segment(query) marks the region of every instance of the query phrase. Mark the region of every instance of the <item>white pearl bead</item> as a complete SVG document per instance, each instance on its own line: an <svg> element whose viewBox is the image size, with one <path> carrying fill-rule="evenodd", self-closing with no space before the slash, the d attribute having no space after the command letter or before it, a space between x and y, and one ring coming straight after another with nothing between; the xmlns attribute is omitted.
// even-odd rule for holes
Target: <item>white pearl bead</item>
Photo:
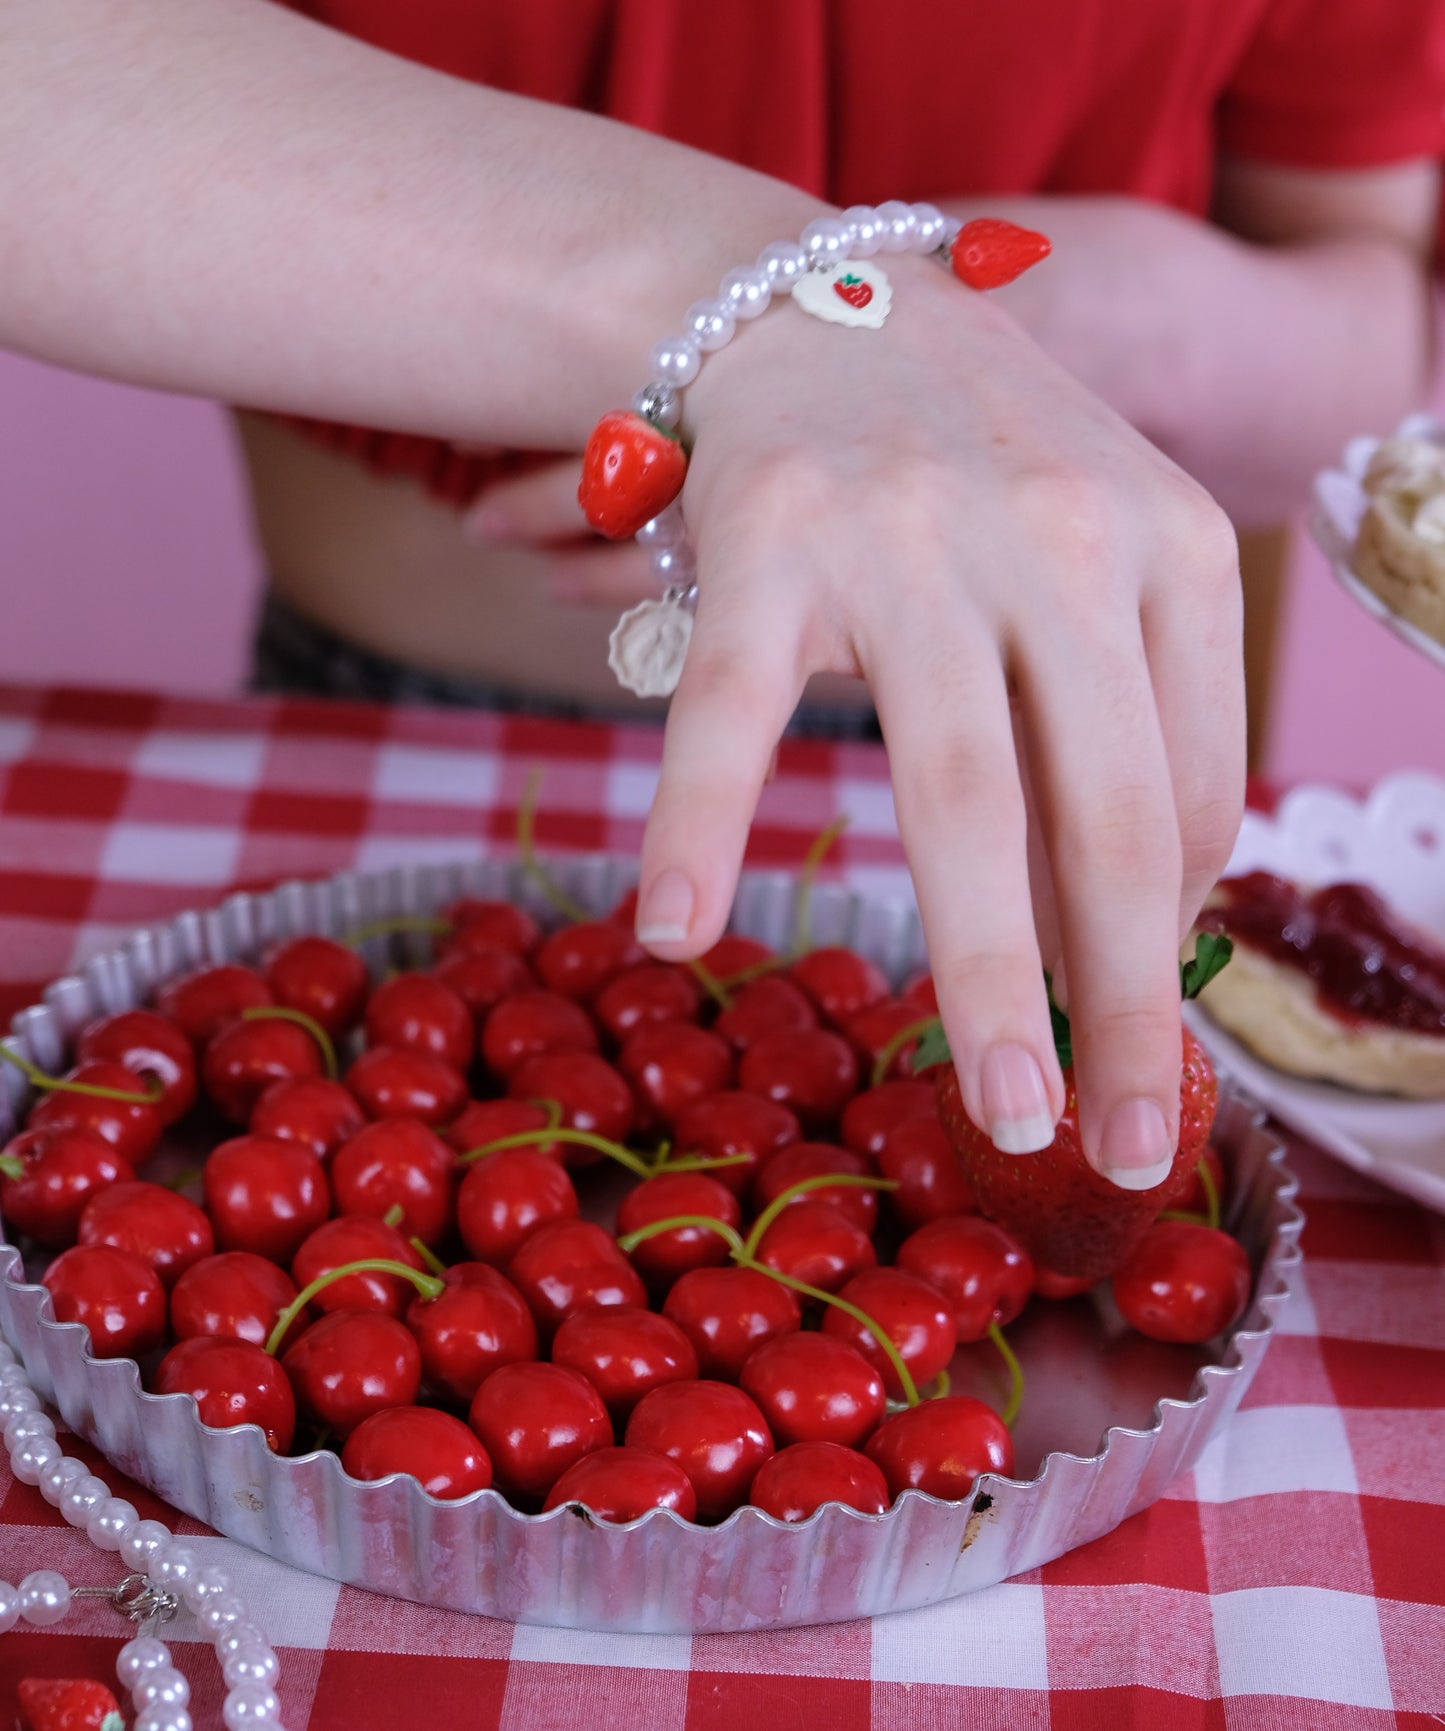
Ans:
<svg viewBox="0 0 1445 1731"><path fill-rule="evenodd" d="M233 1626L247 1621L248 1612L244 1602L233 1592L208 1597L195 1612L196 1622L204 1632L216 1640Z"/></svg>
<svg viewBox="0 0 1445 1731"><path fill-rule="evenodd" d="M942 242L946 227L946 220L942 212L934 205L925 202L915 204L911 207L914 220L912 243L914 250L924 253L936 250Z"/></svg>
<svg viewBox="0 0 1445 1731"><path fill-rule="evenodd" d="M668 382L657 380L635 392L630 402L633 411L667 430L674 430L681 419L681 400L679 392Z"/></svg>
<svg viewBox="0 0 1445 1731"><path fill-rule="evenodd" d="M218 1566L212 1565L196 1570L182 1585L182 1597L193 1612L198 1612L207 1602L233 1593L233 1583L228 1573Z"/></svg>
<svg viewBox="0 0 1445 1731"><path fill-rule="evenodd" d="M24 1368L12 1355L10 1359L0 1364L0 1387L11 1386L28 1385L28 1378Z"/></svg>
<svg viewBox="0 0 1445 1731"><path fill-rule="evenodd" d="M41 1410L32 1410L18 1413L8 1419L3 1428L3 1437L7 1449L17 1448L21 1441L43 1436L54 1437L55 1429L53 1420Z"/></svg>
<svg viewBox="0 0 1445 1731"><path fill-rule="evenodd" d="M873 206L856 205L846 208L840 220L848 226L851 236L850 256L857 258L871 257L880 250L882 242L882 225Z"/></svg>
<svg viewBox="0 0 1445 1731"><path fill-rule="evenodd" d="M279 1662L275 1653L268 1647L260 1643L235 1650L224 1662L222 1668L224 1681L229 1689L244 1684L274 1685L279 1675Z"/></svg>
<svg viewBox="0 0 1445 1731"><path fill-rule="evenodd" d="M233 1623L216 1637L213 1644L217 1659L223 1665L236 1652L253 1645L265 1645L264 1636L260 1630L244 1618Z"/></svg>
<svg viewBox="0 0 1445 1731"><path fill-rule="evenodd" d="M882 226L882 251L894 253L911 250L915 222L912 208L901 201L893 200L884 203L877 207L877 215Z"/></svg>
<svg viewBox="0 0 1445 1731"><path fill-rule="evenodd" d="M84 1472L67 1486L57 1505L64 1518L71 1525L88 1528L91 1518L111 1497L105 1482L89 1472Z"/></svg>
<svg viewBox="0 0 1445 1731"><path fill-rule="evenodd" d="M98 1548L109 1551L117 1550L126 1534L139 1522L138 1510L124 1498L110 1497L93 1514L87 1524L87 1535Z"/></svg>
<svg viewBox="0 0 1445 1731"><path fill-rule="evenodd" d="M132 1689L143 1676L154 1671L171 1667L171 1656L166 1644L154 1637L135 1637L122 1647L116 1659L116 1673L125 1689Z"/></svg>
<svg viewBox="0 0 1445 1731"><path fill-rule="evenodd" d="M690 335L676 335L664 339L656 344L650 352L649 363L653 376L680 388L690 383L697 377L701 363L699 345Z"/></svg>
<svg viewBox="0 0 1445 1731"><path fill-rule="evenodd" d="M838 218L824 217L811 222L801 235L799 243L811 264L827 264L839 261L846 257L852 236L850 226Z"/></svg>
<svg viewBox="0 0 1445 1731"><path fill-rule="evenodd" d="M190 1577L200 1566L200 1557L193 1548L181 1542L173 1540L153 1558L147 1571L150 1579L157 1585L173 1592L179 1591Z"/></svg>
<svg viewBox="0 0 1445 1731"><path fill-rule="evenodd" d="M652 554L652 567L657 578L665 585L692 582L696 574L697 566L695 557L690 547L683 543L675 547L659 549Z"/></svg>
<svg viewBox="0 0 1445 1731"><path fill-rule="evenodd" d="M33 1390L26 1385L14 1385L0 1389L0 1417L7 1420L17 1414L40 1410L41 1402Z"/></svg>
<svg viewBox="0 0 1445 1731"><path fill-rule="evenodd" d="M683 319L683 329L697 344L702 351L713 352L722 349L734 335L736 324L731 308L720 301L714 299L695 302L687 310Z"/></svg>
<svg viewBox="0 0 1445 1731"><path fill-rule="evenodd" d="M767 246L760 252L756 261L757 268L765 272L775 293L790 292L798 280L809 271L809 258L803 247L790 241L780 241Z"/></svg>
<svg viewBox="0 0 1445 1731"><path fill-rule="evenodd" d="M40 1437L23 1441L18 1448L11 1451L11 1467L15 1477L23 1483L36 1484L44 1468L61 1457L62 1452L58 1443L52 1438Z"/></svg>
<svg viewBox="0 0 1445 1731"><path fill-rule="evenodd" d="M749 320L757 317L767 309L772 295L771 284L765 272L756 268L743 267L730 272L723 278L719 286L718 298L728 304L736 319Z"/></svg>
<svg viewBox="0 0 1445 1731"><path fill-rule="evenodd" d="M172 1664L145 1670L132 1686L132 1698L136 1706L141 1709L155 1705L171 1708L187 1708L190 1697L189 1685L185 1677Z"/></svg>
<svg viewBox="0 0 1445 1731"><path fill-rule="evenodd" d="M169 1707L158 1703L141 1710L134 1721L133 1731L193 1731L193 1719L185 1707Z"/></svg>
<svg viewBox="0 0 1445 1731"><path fill-rule="evenodd" d="M172 1539L171 1531L161 1523L154 1520L141 1520L127 1532L118 1547L121 1559L130 1569L148 1573L152 1560Z"/></svg>
<svg viewBox="0 0 1445 1731"><path fill-rule="evenodd" d="M38 1570L24 1577L19 1585L20 1617L34 1627L49 1627L61 1621L70 1608L70 1586L63 1576L53 1570Z"/></svg>
<svg viewBox="0 0 1445 1731"><path fill-rule="evenodd" d="M685 537L686 531L681 511L675 501L668 506L656 517L645 523L635 536L637 543L650 551L676 546Z"/></svg>
<svg viewBox="0 0 1445 1731"><path fill-rule="evenodd" d="M279 1718L280 1702L274 1691L262 1685L246 1684L232 1690L223 1702L222 1717L228 1731L249 1731L261 1718Z"/></svg>
<svg viewBox="0 0 1445 1731"><path fill-rule="evenodd" d="M51 1463L42 1471L38 1483L38 1487L46 1501L57 1506L61 1497L71 1482L88 1475L84 1463L72 1457L63 1457Z"/></svg>
<svg viewBox="0 0 1445 1731"><path fill-rule="evenodd" d="M15 1626L20 1616L20 1598L18 1589L11 1582L0 1580L0 1633L6 1632Z"/></svg>

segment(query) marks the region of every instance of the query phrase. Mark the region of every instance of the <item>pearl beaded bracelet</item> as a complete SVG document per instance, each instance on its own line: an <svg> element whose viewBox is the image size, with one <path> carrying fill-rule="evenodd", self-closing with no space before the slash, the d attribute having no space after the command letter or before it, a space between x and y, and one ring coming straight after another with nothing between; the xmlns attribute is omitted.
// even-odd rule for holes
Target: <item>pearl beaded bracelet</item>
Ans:
<svg viewBox="0 0 1445 1731"><path fill-rule="evenodd" d="M625 612L611 636L609 664L623 686L641 696L668 696L676 687L689 641L696 596L696 565L678 503L688 461L675 432L681 420L681 392L697 378L704 355L726 347L742 323L759 317L777 296L789 296L798 308L827 322L877 330L887 318L892 288L882 268L867 262L879 253L938 254L972 288L1000 287L1049 254L1046 237L1000 219L984 218L960 225L931 204L891 201L876 207L861 205L810 222L797 241L779 241L764 247L753 264L726 273L714 298L697 301L684 313L681 332L655 344L649 357L651 380L634 394L630 409L605 415L589 438L578 496L591 526L614 539L632 536L647 550L665 594Z"/></svg>
<svg viewBox="0 0 1445 1731"><path fill-rule="evenodd" d="M0 1579L0 1636L21 1621L40 1628L61 1622L76 1597L105 1597L141 1631L122 1647L116 1661L117 1677L137 1708L132 1731L192 1731L188 1684L162 1641L145 1631L171 1619L184 1603L213 1642L227 1690L221 1714L226 1731L280 1731L280 1704L274 1688L280 1665L224 1570L203 1564L199 1554L158 1521L141 1519L132 1504L111 1494L107 1485L79 1460L65 1455L14 1351L0 1339L0 1425L15 1478L36 1487L70 1524L83 1529L99 1550L116 1552L131 1573L115 1587L74 1587L56 1570L35 1570L15 1585Z"/></svg>

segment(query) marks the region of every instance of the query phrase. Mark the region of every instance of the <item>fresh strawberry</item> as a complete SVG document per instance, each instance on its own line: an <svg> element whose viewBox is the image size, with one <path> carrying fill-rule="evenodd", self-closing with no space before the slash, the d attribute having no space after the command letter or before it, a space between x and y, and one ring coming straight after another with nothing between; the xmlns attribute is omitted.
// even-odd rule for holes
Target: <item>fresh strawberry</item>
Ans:
<svg viewBox="0 0 1445 1731"><path fill-rule="evenodd" d="M123 1731L123 1722L118 1702L113 1694L101 1683L87 1679L47 1679L25 1678L17 1685L23 1721L30 1731Z"/></svg>
<svg viewBox="0 0 1445 1731"><path fill-rule="evenodd" d="M868 283L853 273L849 272L836 279L833 284L834 292L850 305L859 309L866 307L873 298L873 289Z"/></svg>
<svg viewBox="0 0 1445 1731"><path fill-rule="evenodd" d="M1044 235L999 218L979 218L966 223L959 231L950 250L953 271L963 282L974 289L987 290L1004 286L1047 257L1052 250L1050 241Z"/></svg>
<svg viewBox="0 0 1445 1731"><path fill-rule="evenodd" d="M631 536L674 501L681 490L687 469L687 456L678 438L632 411L614 411L604 415L593 430L585 449L578 498L590 525L608 538L621 539Z"/></svg>

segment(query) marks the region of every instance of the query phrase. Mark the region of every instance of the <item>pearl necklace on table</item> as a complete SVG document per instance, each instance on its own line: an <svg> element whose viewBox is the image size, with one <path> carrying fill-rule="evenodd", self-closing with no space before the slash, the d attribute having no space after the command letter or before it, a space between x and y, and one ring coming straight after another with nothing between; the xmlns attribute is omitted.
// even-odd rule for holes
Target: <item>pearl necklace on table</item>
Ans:
<svg viewBox="0 0 1445 1731"><path fill-rule="evenodd" d="M75 1597L103 1597L143 1629L167 1622L184 1603L213 1642L227 1690L221 1715L226 1731L280 1731L280 1704L274 1688L280 1664L222 1568L202 1565L199 1554L158 1521L141 1519L133 1505L117 1496L78 1459L66 1456L15 1352L0 1338L0 1424L14 1477L37 1488L70 1524L84 1530L98 1550L115 1552L131 1572L115 1588L73 1587L55 1570L37 1570L16 1585L0 1580L0 1635L22 1621L39 1628L61 1622ZM193 1731L187 1682L162 1641L143 1632L123 1646L116 1660L117 1677L137 1709L133 1731Z"/></svg>

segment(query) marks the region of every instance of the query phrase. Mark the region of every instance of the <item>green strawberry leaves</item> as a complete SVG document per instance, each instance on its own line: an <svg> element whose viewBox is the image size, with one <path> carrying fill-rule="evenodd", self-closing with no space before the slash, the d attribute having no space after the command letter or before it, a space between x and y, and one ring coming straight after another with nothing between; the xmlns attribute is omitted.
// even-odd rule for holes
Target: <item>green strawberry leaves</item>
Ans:
<svg viewBox="0 0 1445 1731"><path fill-rule="evenodd" d="M1233 952L1232 941L1223 933L1202 933L1197 937L1194 957L1180 965L1180 987L1182 1000L1193 999L1228 964ZM912 1058L912 1074L918 1075L925 1070L951 1061L951 1053L941 1021L936 1021L922 1036ZM1067 1070L1073 1063L1071 1027L1067 1015L1054 1002L1050 976L1046 974L1052 1032L1061 1069Z"/></svg>

